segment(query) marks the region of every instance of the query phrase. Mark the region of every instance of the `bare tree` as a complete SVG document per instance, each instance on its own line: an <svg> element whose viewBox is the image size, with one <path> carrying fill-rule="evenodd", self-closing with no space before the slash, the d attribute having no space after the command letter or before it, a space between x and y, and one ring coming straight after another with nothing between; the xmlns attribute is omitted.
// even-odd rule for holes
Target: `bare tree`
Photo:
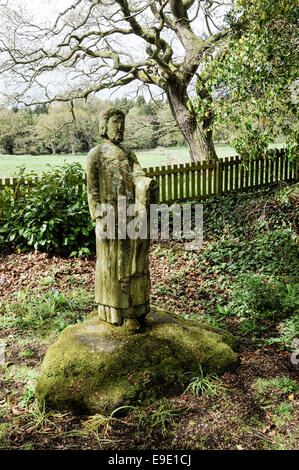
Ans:
<svg viewBox="0 0 299 470"><path fill-rule="evenodd" d="M221 51L222 46L230 31L223 27L220 13L233 2L221 0L82 0L69 0L69 7L59 13L53 24L39 23L16 7L16 1L6 3L1 10L5 23L0 33L1 73L9 82L8 90L16 101L29 105L44 101L64 101L87 97L93 93L125 86L135 81L142 86L157 87L166 93L173 116L186 140L192 161L217 159L212 138L211 123L214 117L209 112L200 122L188 104L192 80L197 76L197 94L208 102L211 98L205 86L204 65L207 56L214 60Z"/></svg>

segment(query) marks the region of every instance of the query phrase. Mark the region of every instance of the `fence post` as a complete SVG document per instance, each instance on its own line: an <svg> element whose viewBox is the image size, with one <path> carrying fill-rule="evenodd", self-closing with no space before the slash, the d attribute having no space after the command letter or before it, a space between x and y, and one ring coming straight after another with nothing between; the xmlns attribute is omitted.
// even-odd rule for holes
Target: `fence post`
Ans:
<svg viewBox="0 0 299 470"><path fill-rule="evenodd" d="M215 189L216 189L215 193L218 194L222 194L223 184L223 168L222 163L220 160L216 162L216 185Z"/></svg>

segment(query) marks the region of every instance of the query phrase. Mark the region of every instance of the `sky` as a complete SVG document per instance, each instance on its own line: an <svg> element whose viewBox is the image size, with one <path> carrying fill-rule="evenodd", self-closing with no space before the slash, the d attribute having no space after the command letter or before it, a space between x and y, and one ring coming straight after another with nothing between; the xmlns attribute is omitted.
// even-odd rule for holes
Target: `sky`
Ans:
<svg viewBox="0 0 299 470"><path fill-rule="evenodd" d="M19 6L24 9L26 14L32 15L34 22L39 25L50 24L54 24L56 18L59 13L65 11L70 5L74 3L74 0L7 0L7 3L10 8L18 8ZM138 83L132 83L123 88L115 88L111 90L103 90L96 95L103 100L108 99L114 100L126 96L132 99L136 98L137 87ZM152 87L152 92L155 97L161 95L161 90L157 87ZM150 99L150 95L145 88L142 93L148 101ZM6 88L0 76L0 89ZM56 73L57 81L59 81L59 77Z"/></svg>
<svg viewBox="0 0 299 470"><path fill-rule="evenodd" d="M28 14L33 16L33 21L40 25L48 24L54 24L56 18L58 13L63 11L75 2L75 0L8 0L7 2L9 6L14 7L20 6L25 9ZM109 98L113 99L120 98L127 95L130 99L136 97L136 86L137 82L132 83L124 88L114 89L112 91L106 90L101 91L98 95L101 99L105 99ZM128 49L136 46L135 56L139 46L139 54L142 49L140 49L140 43L138 46L138 41L132 42L132 40L126 37L125 41L128 41ZM152 87L152 92L154 96L161 95L161 90L156 87ZM144 90L142 92L147 100L150 98L149 93ZM204 23L200 22L196 25L198 30L202 30L203 24ZM178 42L176 43L176 51L182 50L183 51ZM56 80L59 81L59 77L56 73ZM55 74L54 79L55 81Z"/></svg>
<svg viewBox="0 0 299 470"><path fill-rule="evenodd" d="M25 7L29 11L33 13L40 22L51 19L55 19L57 12L60 12L66 9L74 0L12 0L14 1L8 0L8 4L14 5L16 6L20 5Z"/></svg>

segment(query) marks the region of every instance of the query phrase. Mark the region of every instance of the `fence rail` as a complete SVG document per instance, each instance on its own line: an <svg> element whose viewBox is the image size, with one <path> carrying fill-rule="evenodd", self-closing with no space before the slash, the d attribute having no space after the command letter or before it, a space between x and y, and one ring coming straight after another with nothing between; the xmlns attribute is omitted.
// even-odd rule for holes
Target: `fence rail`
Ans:
<svg viewBox="0 0 299 470"><path fill-rule="evenodd" d="M217 162L210 161L200 164L187 163L178 165L144 168L145 173L156 180L159 185L159 201L164 202L171 203L176 201L181 202L190 199L202 200L212 195L223 194L233 191L245 191L269 186L282 181L287 182L298 181L298 162L296 166L285 157L283 148L275 151L275 157L260 158L249 162L247 167L243 165L239 157L229 157L221 159ZM0 178L0 190L6 186L11 187L17 187L19 180L18 178ZM25 180L28 185L33 185L42 179L41 177L32 177ZM82 181L82 185L86 185L86 175Z"/></svg>
<svg viewBox="0 0 299 470"><path fill-rule="evenodd" d="M298 181L298 163L297 167L285 157L284 149L277 149L274 157L259 158L248 163L247 167L243 165L242 160L238 157L229 157L221 159L217 162L207 162L200 164L193 164L189 163L180 165L166 166L145 169L147 175L153 177L159 185L160 191L159 202L167 202L184 201L190 199L204 199L212 195L223 194L233 191L244 191L266 187L281 181L289 182L294 181Z"/></svg>

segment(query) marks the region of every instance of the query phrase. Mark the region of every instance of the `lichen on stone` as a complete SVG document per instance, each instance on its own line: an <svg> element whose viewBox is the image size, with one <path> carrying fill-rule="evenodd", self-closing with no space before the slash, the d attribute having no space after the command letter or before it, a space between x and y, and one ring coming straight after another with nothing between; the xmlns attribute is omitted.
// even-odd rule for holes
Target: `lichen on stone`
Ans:
<svg viewBox="0 0 299 470"><path fill-rule="evenodd" d="M115 327L94 317L80 324L67 327L56 342L49 348L42 364L42 369L36 392L38 401L41 405L45 403L46 407L59 410L70 410L78 414L110 413L117 407L123 405L133 405L141 402L148 403L163 396L171 396L182 391L186 385L186 372L197 372L200 365L206 371L220 374L227 370L235 368L238 364L238 359L233 350L235 346L233 337L228 333L191 320L186 320L177 315L153 307L147 318L145 327L142 331L132 334L122 327Z"/></svg>

